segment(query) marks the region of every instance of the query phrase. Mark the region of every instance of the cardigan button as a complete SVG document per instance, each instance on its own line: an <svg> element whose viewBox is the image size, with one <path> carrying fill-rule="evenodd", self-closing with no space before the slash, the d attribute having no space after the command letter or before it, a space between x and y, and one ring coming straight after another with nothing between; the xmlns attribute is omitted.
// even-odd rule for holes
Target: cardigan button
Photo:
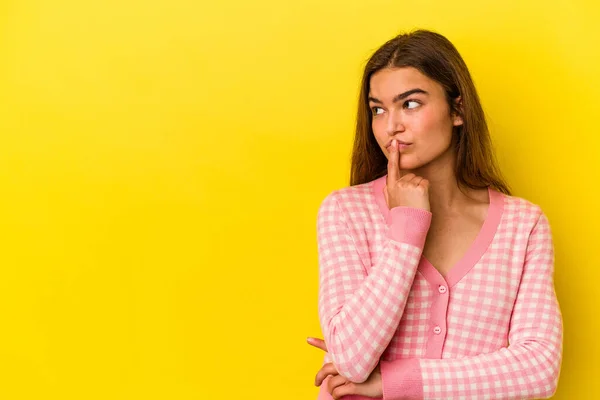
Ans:
<svg viewBox="0 0 600 400"><path fill-rule="evenodd" d="M446 293L447 289L446 286L442 285L441 284L438 288L439 293L443 294Z"/></svg>
<svg viewBox="0 0 600 400"><path fill-rule="evenodd" d="M437 327L434 327L433 332L436 334L440 334L441 332L441 328L439 326L435 326Z"/></svg>

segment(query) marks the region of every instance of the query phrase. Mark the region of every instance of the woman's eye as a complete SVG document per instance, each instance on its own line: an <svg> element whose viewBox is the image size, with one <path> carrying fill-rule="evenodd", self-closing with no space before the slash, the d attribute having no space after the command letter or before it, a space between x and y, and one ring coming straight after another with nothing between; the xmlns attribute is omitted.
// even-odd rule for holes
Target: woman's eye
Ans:
<svg viewBox="0 0 600 400"><path fill-rule="evenodd" d="M378 115L382 113L383 111L383 109L379 107L374 107L373 106L372 111L374 115Z"/></svg>
<svg viewBox="0 0 600 400"><path fill-rule="evenodd" d="M414 100L409 100L404 103L405 108L412 109L417 108L420 104L420 103Z"/></svg>

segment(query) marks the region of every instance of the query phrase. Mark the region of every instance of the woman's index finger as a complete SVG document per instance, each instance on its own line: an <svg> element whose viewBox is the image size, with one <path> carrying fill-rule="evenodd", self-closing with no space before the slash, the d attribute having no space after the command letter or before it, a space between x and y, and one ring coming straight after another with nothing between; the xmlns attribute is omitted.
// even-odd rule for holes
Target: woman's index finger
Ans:
<svg viewBox="0 0 600 400"><path fill-rule="evenodd" d="M387 184L389 188L394 183L400 178L400 171L399 167L400 159L400 155L399 151L397 147L397 141L393 140L390 146L390 154L388 162L388 167Z"/></svg>

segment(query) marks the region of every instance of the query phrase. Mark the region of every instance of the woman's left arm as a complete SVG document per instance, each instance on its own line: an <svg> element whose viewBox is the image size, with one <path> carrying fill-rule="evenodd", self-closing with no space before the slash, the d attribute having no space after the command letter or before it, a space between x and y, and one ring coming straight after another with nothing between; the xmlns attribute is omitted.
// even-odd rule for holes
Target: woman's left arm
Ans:
<svg viewBox="0 0 600 400"><path fill-rule="evenodd" d="M429 399L530 399L549 398L556 392L562 359L563 321L554 286L554 251L549 222L543 212L539 209L539 216L528 241L523 272L511 319L507 347L491 353L456 359L400 359L392 361L380 361L380 366L384 400Z"/></svg>

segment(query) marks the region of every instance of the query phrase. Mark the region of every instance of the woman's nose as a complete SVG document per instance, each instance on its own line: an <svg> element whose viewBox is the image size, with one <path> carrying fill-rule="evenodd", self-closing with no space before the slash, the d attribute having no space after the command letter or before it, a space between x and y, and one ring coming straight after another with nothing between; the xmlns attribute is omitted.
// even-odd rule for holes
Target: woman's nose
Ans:
<svg viewBox="0 0 600 400"><path fill-rule="evenodd" d="M402 120L402 117L399 112L395 113L389 113L388 116L386 128L387 133L391 136L392 135L396 134L397 132L401 132L405 130L404 124Z"/></svg>

